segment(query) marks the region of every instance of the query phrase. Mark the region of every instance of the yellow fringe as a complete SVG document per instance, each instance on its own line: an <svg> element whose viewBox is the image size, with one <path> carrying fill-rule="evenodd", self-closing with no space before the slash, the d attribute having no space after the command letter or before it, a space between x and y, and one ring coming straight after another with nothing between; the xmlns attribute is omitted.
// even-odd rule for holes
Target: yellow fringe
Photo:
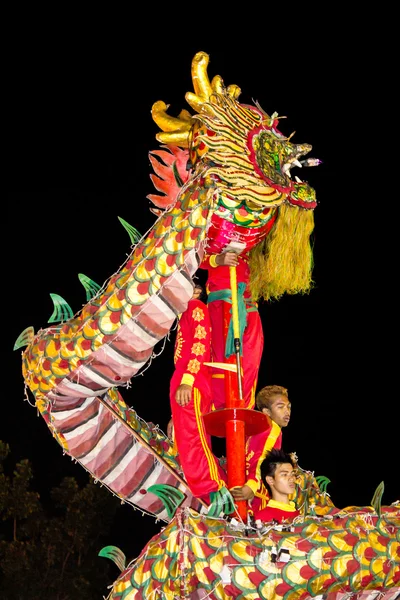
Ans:
<svg viewBox="0 0 400 600"><path fill-rule="evenodd" d="M314 228L314 212L283 203L279 208L277 220L270 233L266 236L265 240L252 249L250 253L250 288L253 300L257 301L262 298L266 300L278 299L285 293L290 294L309 293L313 286L312 276L313 262L313 254L310 239L311 234Z"/></svg>

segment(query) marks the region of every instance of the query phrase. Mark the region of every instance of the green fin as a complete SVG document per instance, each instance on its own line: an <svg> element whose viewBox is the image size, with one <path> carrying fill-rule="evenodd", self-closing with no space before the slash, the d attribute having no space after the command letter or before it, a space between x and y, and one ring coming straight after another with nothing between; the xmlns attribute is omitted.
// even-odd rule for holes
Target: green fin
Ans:
<svg viewBox="0 0 400 600"><path fill-rule="evenodd" d="M176 164L176 161L175 161L172 166L172 168L174 176L176 182L179 187L182 187L184 183L181 178L178 171Z"/></svg>
<svg viewBox="0 0 400 600"><path fill-rule="evenodd" d="M371 505L379 516L381 516L381 500L383 495L384 489L384 482L382 481L378 486L375 491L374 495L371 501Z"/></svg>
<svg viewBox="0 0 400 600"><path fill-rule="evenodd" d="M71 308L67 302L59 295L50 293L52 299L54 304L54 309L53 313L49 319L48 323L58 322L67 320L73 317L73 312Z"/></svg>
<svg viewBox="0 0 400 600"><path fill-rule="evenodd" d="M321 492L325 493L328 485L331 481L330 479L324 476L319 476L315 478L315 480L319 487Z"/></svg>
<svg viewBox="0 0 400 600"><path fill-rule="evenodd" d="M169 518L173 518L177 509L182 503L185 498L185 494L177 488L166 484L156 484L149 487L146 491L153 493L161 499L163 503Z"/></svg>
<svg viewBox="0 0 400 600"><path fill-rule="evenodd" d="M13 350L16 350L29 344L32 340L34 336L34 329L31 325L21 332L14 344Z"/></svg>
<svg viewBox="0 0 400 600"><path fill-rule="evenodd" d="M114 562L121 572L125 569L126 565L126 556L118 547L110 545L110 546L103 547L97 555L108 558Z"/></svg>
<svg viewBox="0 0 400 600"><path fill-rule="evenodd" d="M101 288L101 286L82 273L79 273L78 276L79 279L86 291L86 297L87 301L88 301L94 297L98 292Z"/></svg>
<svg viewBox="0 0 400 600"><path fill-rule="evenodd" d="M219 517L223 513L227 515L231 514L235 511L235 507L233 498L230 492L224 487L217 491L210 494L211 502L210 506L206 514L211 517Z"/></svg>
<svg viewBox="0 0 400 600"><path fill-rule="evenodd" d="M129 234L132 245L134 245L138 243L142 237L138 230L136 229L127 222L120 217L118 217L119 220Z"/></svg>

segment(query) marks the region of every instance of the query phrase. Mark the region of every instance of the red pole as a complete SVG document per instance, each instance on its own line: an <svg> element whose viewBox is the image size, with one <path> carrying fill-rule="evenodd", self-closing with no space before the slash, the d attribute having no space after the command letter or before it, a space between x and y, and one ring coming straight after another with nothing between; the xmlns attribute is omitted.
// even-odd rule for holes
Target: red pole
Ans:
<svg viewBox="0 0 400 600"><path fill-rule="evenodd" d="M228 488L244 485L246 480L245 473L245 422L236 418L234 418L226 421L225 427L226 447ZM238 378L242 376L241 373L236 373L225 371L225 388L226 408L244 408L244 401L239 392ZM224 303L224 339L226 342L230 321L235 317L231 312L232 306L228 303ZM237 501L237 511L243 522L247 523L247 501ZM232 354L226 361L230 363L237 363L237 357ZM236 277L234 277L234 285L236 285ZM242 363L240 359L240 368Z"/></svg>

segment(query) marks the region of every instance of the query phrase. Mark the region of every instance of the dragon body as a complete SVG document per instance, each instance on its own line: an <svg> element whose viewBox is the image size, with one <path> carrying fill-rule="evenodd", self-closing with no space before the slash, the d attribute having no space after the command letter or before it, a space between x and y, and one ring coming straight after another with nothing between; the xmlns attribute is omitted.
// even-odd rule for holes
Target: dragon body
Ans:
<svg viewBox="0 0 400 600"><path fill-rule="evenodd" d="M348 507L340 511L312 484L313 475L304 471L297 486L299 497L306 495L316 503L310 515L297 517L292 525L286 527L270 525L260 530L243 531L221 519L212 519L188 509L179 510L174 519L146 545L139 557L123 569L120 576L114 583L108 600L141 600L145 598L160 598L172 600L176 598L222 600L307 600L313 598L328 600L375 599L394 600L400 594L399 539L400 506L383 507L380 515L371 507Z"/></svg>
<svg viewBox="0 0 400 600"><path fill-rule="evenodd" d="M284 294L308 293L312 286L312 253L310 241L314 225L315 192L308 183L291 177L291 168L318 165L318 159L299 160L312 149L309 144L295 144L278 129L279 116L266 114L260 106L239 104L240 89L235 85L225 86L221 77L207 78L208 55L200 51L192 61L193 92L185 94L194 115L183 109L177 118L168 115L165 102L155 102L151 115L161 131L156 136L161 148L150 153L153 183L158 193L149 195L158 218L146 236L136 242L125 263L74 317L36 332L29 327L14 348L27 345L22 354L22 375L46 424L67 455L77 460L83 467L121 499L168 523L165 529L148 544L137 561L121 574L109 598L129 600L148 598L204 597L196 589L202 588L208 598L303 599L329 591L362 589L354 573L369 578L369 589L389 590L399 582L399 508L389 510L384 518L345 515L338 527L350 529L370 562L347 565L355 545L337 535L333 520L321 525L305 517L293 532L237 540L223 519L212 520L200 514L200 505L186 485L172 443L159 429L143 421L124 401L118 388L129 386L131 380L152 359L154 346L165 338L179 314L185 310L193 292L193 278L206 253L219 253L235 242L248 254L251 271L250 288L253 299L278 299ZM178 489L185 496L175 516L149 488L160 485ZM271 544L276 545L283 535L296 562L286 566L271 562ZM317 490L317 518L328 517L334 506ZM341 560L346 561L346 571L338 567Z"/></svg>

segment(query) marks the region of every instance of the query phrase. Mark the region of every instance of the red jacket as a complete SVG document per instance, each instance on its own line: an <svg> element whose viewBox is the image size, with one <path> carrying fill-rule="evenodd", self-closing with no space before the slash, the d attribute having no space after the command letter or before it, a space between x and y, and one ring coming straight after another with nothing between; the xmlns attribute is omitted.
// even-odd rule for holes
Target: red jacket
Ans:
<svg viewBox="0 0 400 600"><path fill-rule="evenodd" d="M275 520L279 523L286 522L291 522L294 518L300 514L300 511L296 509L294 502L290 502L288 504L270 499L266 507L266 508L254 513L255 520L261 520L265 522L269 522Z"/></svg>
<svg viewBox="0 0 400 600"><path fill-rule="evenodd" d="M266 430L258 434L248 437L246 444L246 475L247 479L246 483L252 490L256 496L268 494L262 482L260 470L261 464L266 456L273 448L277 449L281 449L282 441L282 430L275 422L270 419L270 427Z"/></svg>
<svg viewBox="0 0 400 600"><path fill-rule="evenodd" d="M202 363L211 361L211 326L207 306L201 301L197 299L193 299L189 301L187 310L182 314L179 321L175 343L174 354L175 371L171 381L171 388L176 389L181 384L187 384L202 390L204 394L211 395L211 369Z"/></svg>

